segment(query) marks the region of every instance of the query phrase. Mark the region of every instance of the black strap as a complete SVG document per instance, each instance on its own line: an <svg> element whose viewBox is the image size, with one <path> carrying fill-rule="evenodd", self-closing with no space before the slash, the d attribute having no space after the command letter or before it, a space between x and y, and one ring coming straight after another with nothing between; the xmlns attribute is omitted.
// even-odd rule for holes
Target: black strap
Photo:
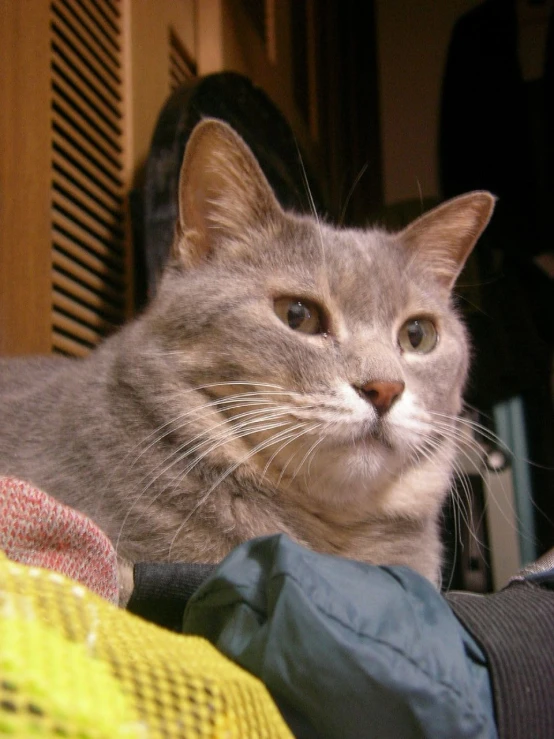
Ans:
<svg viewBox="0 0 554 739"><path fill-rule="evenodd" d="M134 585L132 594L127 606L127 610L148 620L173 631L181 632L182 628L183 615L187 602L195 591L214 570L216 565L204 564L166 563L137 563L134 567Z"/></svg>
<svg viewBox="0 0 554 739"><path fill-rule="evenodd" d="M554 739L554 591L523 581L517 581L498 593L482 596L465 593L449 593L447 599L456 615L480 644L487 655L495 704L496 719L500 739Z"/></svg>

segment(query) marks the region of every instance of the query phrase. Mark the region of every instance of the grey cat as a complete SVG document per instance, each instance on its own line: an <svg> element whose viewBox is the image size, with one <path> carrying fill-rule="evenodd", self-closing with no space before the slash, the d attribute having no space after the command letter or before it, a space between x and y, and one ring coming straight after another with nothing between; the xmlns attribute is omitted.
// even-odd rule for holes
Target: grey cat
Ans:
<svg viewBox="0 0 554 739"><path fill-rule="evenodd" d="M453 283L491 215L494 198L481 191L454 199L419 218L398 235L379 230L339 230L310 217L283 212L248 147L226 124L206 119L193 131L183 162L179 192L180 213L172 255L155 298L144 314L107 340L85 360L52 358L0 361L0 473L25 479L96 520L126 560L217 562L242 540L279 531L314 549L377 564L408 564L438 584L441 548L437 521L451 482L462 393L468 366L468 346L465 330L450 302Z"/></svg>

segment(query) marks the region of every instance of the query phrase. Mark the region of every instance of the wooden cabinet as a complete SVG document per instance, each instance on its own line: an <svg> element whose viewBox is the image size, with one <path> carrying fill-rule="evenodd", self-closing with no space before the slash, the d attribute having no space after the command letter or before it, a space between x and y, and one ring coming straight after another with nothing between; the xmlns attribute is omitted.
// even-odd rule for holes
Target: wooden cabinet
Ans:
<svg viewBox="0 0 554 739"><path fill-rule="evenodd" d="M295 133L319 174L344 166L344 141L355 141L347 130L338 130L331 120L341 108L343 58L334 31L340 8L336 0L0 0L0 355L58 352L81 357L133 311L133 256L127 199L146 158L157 117L170 91L187 77L225 70L240 71L266 90L294 127ZM350 94L357 106L361 98L356 90ZM350 46L350 30L344 36Z"/></svg>
<svg viewBox="0 0 554 739"><path fill-rule="evenodd" d="M175 48L187 49L193 60L195 10L193 0L25 0L1 0L0 13L0 353L11 354L59 352L78 356L84 354L132 311L132 249L126 199L134 172L146 154L155 119L176 78Z"/></svg>

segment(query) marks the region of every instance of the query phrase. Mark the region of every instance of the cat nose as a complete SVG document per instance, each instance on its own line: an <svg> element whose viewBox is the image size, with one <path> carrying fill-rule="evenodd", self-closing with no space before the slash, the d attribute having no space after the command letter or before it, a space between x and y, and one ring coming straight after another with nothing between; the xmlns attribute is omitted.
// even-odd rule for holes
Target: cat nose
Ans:
<svg viewBox="0 0 554 739"><path fill-rule="evenodd" d="M394 403L402 394L405 387L405 383L401 381L373 381L357 388L360 394L369 402L373 405L378 415L381 416L388 412Z"/></svg>

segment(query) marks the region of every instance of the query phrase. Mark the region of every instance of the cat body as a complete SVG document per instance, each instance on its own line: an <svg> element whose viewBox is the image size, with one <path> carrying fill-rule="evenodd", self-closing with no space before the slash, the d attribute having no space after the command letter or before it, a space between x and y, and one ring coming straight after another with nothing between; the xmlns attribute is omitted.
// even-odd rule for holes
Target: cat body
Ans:
<svg viewBox="0 0 554 739"><path fill-rule="evenodd" d="M460 197L421 217L398 235L379 230L336 229L313 218L282 212L247 146L227 125L208 119L195 129L186 151L180 186L180 216L172 255L156 295L146 311L82 360L59 358L0 360L0 473L24 478L95 520L128 561L218 562L240 541L280 531L313 549L378 564L408 564L438 583L440 564L439 517L451 480L462 392L469 364L466 333L451 303L451 286L490 215L494 199L485 192Z"/></svg>

